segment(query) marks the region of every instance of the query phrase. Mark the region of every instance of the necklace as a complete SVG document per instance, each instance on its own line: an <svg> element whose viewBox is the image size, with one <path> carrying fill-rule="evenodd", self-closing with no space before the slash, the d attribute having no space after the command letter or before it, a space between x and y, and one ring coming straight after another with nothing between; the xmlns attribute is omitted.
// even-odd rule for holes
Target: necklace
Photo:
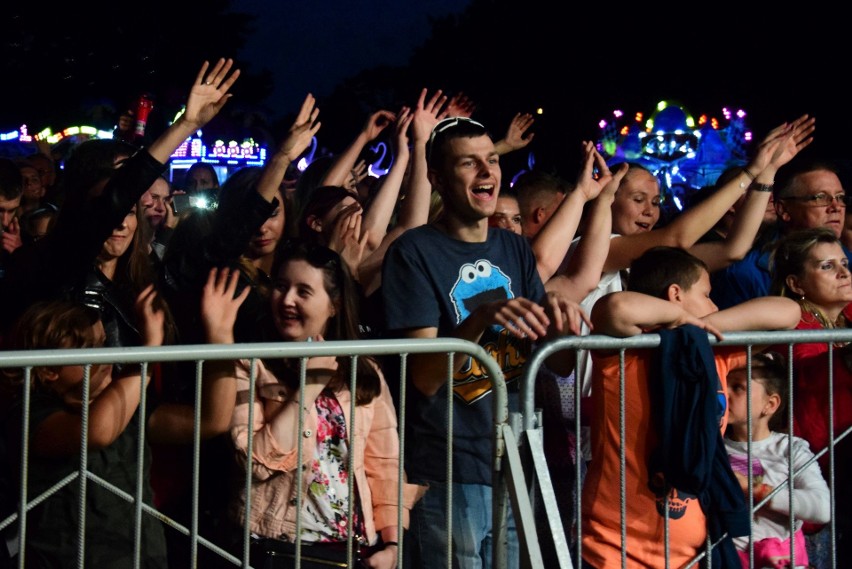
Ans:
<svg viewBox="0 0 852 569"><path fill-rule="evenodd" d="M803 298L798 300L803 312L802 321L808 324L817 323L824 329L848 328L848 322L842 312L840 313L835 321L831 321L820 308ZM834 348L842 348L850 342L833 342Z"/></svg>

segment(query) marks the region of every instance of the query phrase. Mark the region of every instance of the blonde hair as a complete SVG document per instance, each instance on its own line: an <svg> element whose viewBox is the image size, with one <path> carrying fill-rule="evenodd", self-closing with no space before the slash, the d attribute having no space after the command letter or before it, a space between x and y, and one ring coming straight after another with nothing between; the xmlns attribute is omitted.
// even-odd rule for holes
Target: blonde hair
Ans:
<svg viewBox="0 0 852 569"><path fill-rule="evenodd" d="M831 229L819 227L792 231L777 242L770 254L769 266L772 277L770 289L770 294L788 297L799 303L803 310L809 313L825 328L832 329L837 327L837 322L831 321L821 309L807 300L804 295L798 294L791 290L787 284L787 278L791 276L802 277L811 251L818 245L824 243L840 245L840 241Z"/></svg>

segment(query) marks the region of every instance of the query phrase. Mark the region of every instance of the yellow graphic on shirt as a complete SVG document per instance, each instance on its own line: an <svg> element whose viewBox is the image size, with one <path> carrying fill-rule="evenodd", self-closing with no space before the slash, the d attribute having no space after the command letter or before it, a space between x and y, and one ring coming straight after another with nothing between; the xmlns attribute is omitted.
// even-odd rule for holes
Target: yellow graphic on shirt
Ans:
<svg viewBox="0 0 852 569"><path fill-rule="evenodd" d="M509 384L517 380L522 374L524 365L530 352L530 341L509 334L507 330L503 329L498 333L496 341L487 343L483 345L484 350L491 355L502 369L506 383ZM469 357L465 367L455 374L453 380L453 388L456 396L469 404L476 402L491 391L491 382L488 376L487 369L479 361Z"/></svg>
<svg viewBox="0 0 852 569"><path fill-rule="evenodd" d="M476 308L485 303L515 298L511 280L498 266L485 259L480 259L472 263L465 263L460 267L457 279L450 291L450 299L455 309L457 325L466 319ZM500 324L494 324L485 331L481 345L498 363L502 369L507 384L517 379L521 374L523 365L530 352L530 341L511 336ZM491 385L485 367L470 358L463 369L454 375L453 387L456 395L469 404L475 402L491 391Z"/></svg>

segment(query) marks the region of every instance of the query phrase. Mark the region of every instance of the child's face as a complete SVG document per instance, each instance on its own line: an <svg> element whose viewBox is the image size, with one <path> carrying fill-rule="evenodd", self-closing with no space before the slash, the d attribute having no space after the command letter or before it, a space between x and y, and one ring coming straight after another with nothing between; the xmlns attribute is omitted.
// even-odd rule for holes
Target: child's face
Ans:
<svg viewBox="0 0 852 569"><path fill-rule="evenodd" d="M690 288L683 291L682 296L682 307L689 313L699 318L718 311L718 308L710 297L711 285L709 275L706 270L702 270L699 278Z"/></svg>
<svg viewBox="0 0 852 569"><path fill-rule="evenodd" d="M747 425L748 419L748 382L746 369L738 369L730 372L727 377L729 414L728 421L728 426L739 425ZM762 381L760 381L761 371L760 367L753 367L752 371L751 392L751 405L753 426L764 417L767 421L772 416L764 414L770 403L768 394Z"/></svg>
<svg viewBox="0 0 852 569"><path fill-rule="evenodd" d="M47 384L63 399L66 404L77 406L81 405L83 400L83 392L84 366L78 365L60 366L54 374L48 375ZM112 381L112 364L96 364L91 366L90 375L90 384L89 401L96 399ZM105 340L105 333L102 323L99 321L93 325L93 332L95 340L94 347L102 347Z"/></svg>

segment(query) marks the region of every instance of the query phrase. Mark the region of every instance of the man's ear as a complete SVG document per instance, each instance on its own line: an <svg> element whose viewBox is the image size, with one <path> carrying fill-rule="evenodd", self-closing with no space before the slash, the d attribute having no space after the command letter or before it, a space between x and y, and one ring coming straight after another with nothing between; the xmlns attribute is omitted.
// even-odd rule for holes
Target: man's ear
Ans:
<svg viewBox="0 0 852 569"><path fill-rule="evenodd" d="M537 207L533 213L533 219L536 224L542 224L546 221L547 217L547 213L544 207Z"/></svg>
<svg viewBox="0 0 852 569"><path fill-rule="evenodd" d="M440 193L442 186L442 177L434 168L429 168L427 171L427 177L429 181L432 188Z"/></svg>
<svg viewBox="0 0 852 569"><path fill-rule="evenodd" d="M774 200L774 206L776 211L776 215L784 222L789 222L791 218L790 214L787 211L783 203L783 201L779 200Z"/></svg>
<svg viewBox="0 0 852 569"><path fill-rule="evenodd" d="M667 300L668 300L677 304L682 304L683 300L683 294L684 292L681 286L677 284L670 284L667 290Z"/></svg>

